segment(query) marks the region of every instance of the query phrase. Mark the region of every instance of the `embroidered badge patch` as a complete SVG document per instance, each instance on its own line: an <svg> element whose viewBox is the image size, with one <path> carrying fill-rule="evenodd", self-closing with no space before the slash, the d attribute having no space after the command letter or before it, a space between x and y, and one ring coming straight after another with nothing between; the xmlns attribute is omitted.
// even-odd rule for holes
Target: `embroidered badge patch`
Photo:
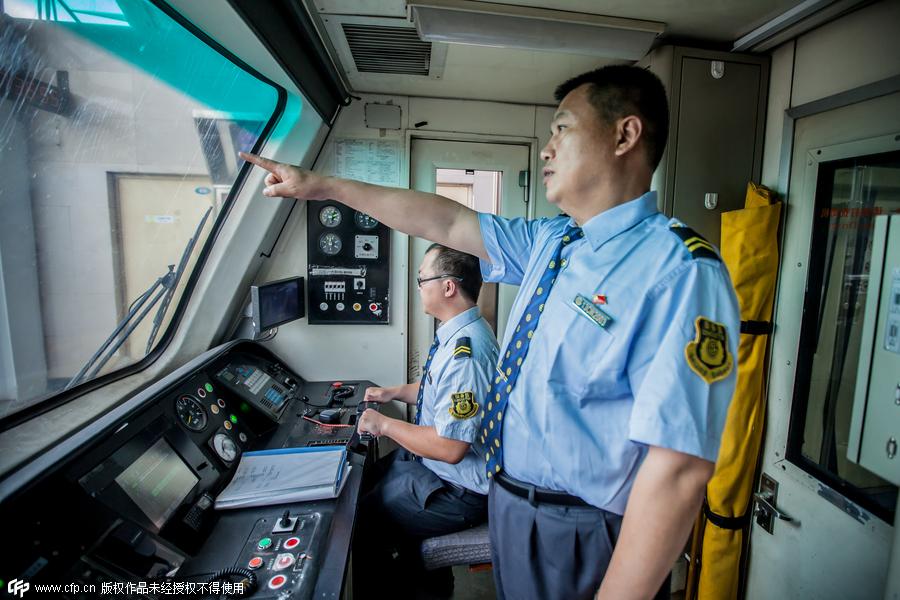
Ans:
<svg viewBox="0 0 900 600"><path fill-rule="evenodd" d="M728 352L727 331L724 325L699 316L695 321L696 338L688 343L685 348L685 356L691 369L709 384L727 377L733 368L733 356Z"/></svg>
<svg viewBox="0 0 900 600"><path fill-rule="evenodd" d="M593 321L602 328L606 328L609 324L613 322L613 318L608 314L583 295L577 294L573 301L574 305L580 310L582 314Z"/></svg>
<svg viewBox="0 0 900 600"><path fill-rule="evenodd" d="M473 391L454 393L451 396L451 405L449 409L450 415L457 419L467 419L477 414L478 409L478 405L475 399Z"/></svg>
<svg viewBox="0 0 900 600"><path fill-rule="evenodd" d="M472 353L471 346L471 342L469 337L461 337L457 339L453 354L454 359L467 358L471 357Z"/></svg>

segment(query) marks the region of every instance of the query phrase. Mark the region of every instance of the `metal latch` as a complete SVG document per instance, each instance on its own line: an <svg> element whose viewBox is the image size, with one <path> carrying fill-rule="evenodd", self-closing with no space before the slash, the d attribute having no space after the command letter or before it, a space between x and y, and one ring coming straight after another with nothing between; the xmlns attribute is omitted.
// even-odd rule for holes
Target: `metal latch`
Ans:
<svg viewBox="0 0 900 600"><path fill-rule="evenodd" d="M754 494L755 507L754 512L756 523L769 533L773 534L774 520L776 519L791 523L795 525L800 525L799 521L780 511L777 507L777 500L778 482L773 479L767 474L763 473L761 479L759 492Z"/></svg>

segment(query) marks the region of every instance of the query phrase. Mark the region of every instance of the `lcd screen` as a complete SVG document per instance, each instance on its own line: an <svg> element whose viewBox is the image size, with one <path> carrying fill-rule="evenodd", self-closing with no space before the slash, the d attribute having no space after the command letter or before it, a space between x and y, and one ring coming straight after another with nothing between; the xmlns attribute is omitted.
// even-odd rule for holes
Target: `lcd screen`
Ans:
<svg viewBox="0 0 900 600"><path fill-rule="evenodd" d="M114 479L116 483L141 510L145 516L160 530L197 483L198 478L162 437Z"/></svg>
<svg viewBox="0 0 900 600"><path fill-rule="evenodd" d="M303 302L303 278L292 278L251 287L251 297L253 304L254 325L257 331L261 332L286 322L305 317L305 308Z"/></svg>

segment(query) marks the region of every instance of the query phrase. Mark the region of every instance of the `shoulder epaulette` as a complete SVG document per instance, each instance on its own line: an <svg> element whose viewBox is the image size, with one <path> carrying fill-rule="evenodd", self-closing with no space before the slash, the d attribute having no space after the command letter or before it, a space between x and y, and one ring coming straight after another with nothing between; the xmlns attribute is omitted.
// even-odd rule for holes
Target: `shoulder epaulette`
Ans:
<svg viewBox="0 0 900 600"><path fill-rule="evenodd" d="M471 346L471 341L469 337L461 337L456 340L455 348L453 353L454 359L458 359L471 357L472 353Z"/></svg>
<svg viewBox="0 0 900 600"><path fill-rule="evenodd" d="M670 231L676 234L683 242L694 259L703 258L709 258L717 261L721 261L720 257L710 242L709 242L694 230L684 225L673 224L669 226Z"/></svg>

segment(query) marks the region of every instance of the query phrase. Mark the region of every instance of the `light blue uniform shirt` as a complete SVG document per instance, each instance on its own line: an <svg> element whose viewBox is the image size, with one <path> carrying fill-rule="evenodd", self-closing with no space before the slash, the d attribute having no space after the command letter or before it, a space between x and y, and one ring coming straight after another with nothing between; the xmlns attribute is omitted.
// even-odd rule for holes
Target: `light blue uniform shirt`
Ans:
<svg viewBox="0 0 900 600"><path fill-rule="evenodd" d="M495 336L487 323L480 315L478 307L473 307L444 322L436 331L439 345L433 357L429 371L425 375L424 392L420 425L434 426L438 435L472 444L461 462L454 464L423 458L422 463L442 479L486 495L488 488L481 444L476 438L480 435L483 407L498 358L498 346ZM453 410L453 395L471 393L477 406L462 406L462 412ZM468 337L472 354L461 353L454 355L458 339Z"/></svg>
<svg viewBox="0 0 900 600"><path fill-rule="evenodd" d="M561 258L563 266L551 290L503 418L504 469L511 477L543 487L572 494L599 508L623 515L634 479L650 445L664 447L715 462L736 377L740 316L738 304L725 264L713 258L695 258L668 225L677 223L658 212L655 191L596 215L583 225L584 237L564 247ZM483 241L491 262L480 263L485 280L521 285L510 314L502 349L503 353L566 227L574 222L566 217L528 221L481 214L479 218ZM724 325L732 367L727 377L710 383L689 365L690 344L699 340L698 317ZM613 319L604 328L582 312L574 303L579 294Z"/></svg>

